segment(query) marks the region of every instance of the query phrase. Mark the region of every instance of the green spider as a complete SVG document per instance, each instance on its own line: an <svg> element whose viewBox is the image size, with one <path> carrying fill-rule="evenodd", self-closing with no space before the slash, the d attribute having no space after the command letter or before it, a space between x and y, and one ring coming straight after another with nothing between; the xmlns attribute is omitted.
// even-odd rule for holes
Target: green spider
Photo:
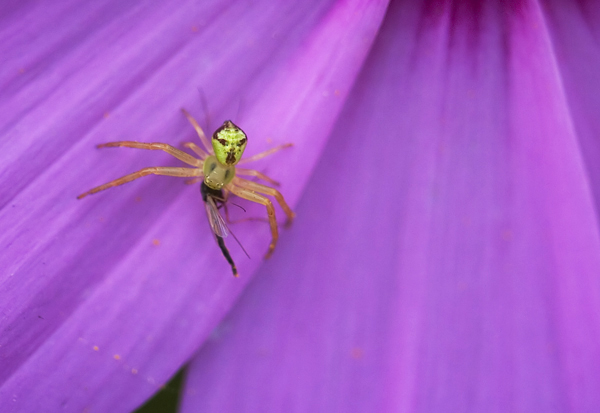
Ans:
<svg viewBox="0 0 600 413"><path fill-rule="evenodd" d="M204 149L191 142L183 144L197 154L199 159L166 143L144 143L132 141L122 141L99 144L97 148L112 147L124 147L163 151L194 167L148 167L94 188L78 196L79 199L106 189L124 184L150 174L192 178L192 182L201 181L205 188L202 193L205 204L210 199L215 207L214 211L218 218L207 209L211 229L217 238L220 247L227 260L231 264L234 275L238 276L236 268L221 238L227 235L227 231L219 233L219 229L224 223L217 210L217 206L214 200L220 201L219 206L224 204L230 193L253 202L261 204L266 207L271 233L271 240L265 258L269 258L274 251L279 235L273 202L265 195L273 196L287 216L287 225L296 217L279 191L273 188L238 176L243 175L257 178L276 186L280 184L257 170L240 168L235 165L259 160L280 150L292 146L292 144L284 144L244 159L242 155L247 145L247 135L229 119L213 133L211 146L199 123L185 110L181 110L197 132Z"/></svg>

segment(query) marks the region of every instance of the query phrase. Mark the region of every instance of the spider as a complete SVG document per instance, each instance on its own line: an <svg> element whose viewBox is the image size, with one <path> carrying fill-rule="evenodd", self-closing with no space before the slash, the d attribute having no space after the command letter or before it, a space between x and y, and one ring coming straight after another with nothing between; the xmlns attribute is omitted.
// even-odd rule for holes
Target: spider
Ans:
<svg viewBox="0 0 600 413"><path fill-rule="evenodd" d="M150 174L190 178L189 183L200 181L209 191L201 189L203 201L207 193L210 200L218 200L222 206L230 193L247 200L261 204L266 207L271 233L271 241L264 259L269 258L274 251L279 235L273 202L265 195L273 196L287 216L286 225L290 224L295 216L279 191L272 187L239 177L238 175L254 177L275 186L280 184L257 170L240 168L236 165L258 160L293 145L290 143L278 146L241 160L248 141L246 134L229 119L213 133L211 146L199 123L184 109L180 109L195 129L205 150L191 141L183 145L192 150L200 159L165 143L146 143L131 141L122 141L99 144L97 148L112 147L124 147L163 151L193 167L148 167L94 188L78 196L77 199L81 199L88 195L96 193L112 187L121 185ZM237 277L237 271L229 254L225 254L224 244L221 238L220 246L227 260L231 265ZM212 220L209 213L209 223L217 236Z"/></svg>

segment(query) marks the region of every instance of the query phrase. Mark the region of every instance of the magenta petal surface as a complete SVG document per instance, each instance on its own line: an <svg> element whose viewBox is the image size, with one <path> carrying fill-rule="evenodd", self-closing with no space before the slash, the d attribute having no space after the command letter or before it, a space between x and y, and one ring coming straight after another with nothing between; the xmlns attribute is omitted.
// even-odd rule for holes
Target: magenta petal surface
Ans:
<svg viewBox="0 0 600 413"><path fill-rule="evenodd" d="M96 150L94 145L118 139L179 144L198 138L178 109L185 107L201 120L200 87L209 105L206 123L233 117L249 135L248 156L280 143L293 142L295 147L254 165L282 183L281 189L291 206L295 205L380 26L386 2L351 1L339 2L178 2L124 3L118 0L87 3L65 1L57 5L35 2L20 4L2 14L0 24L2 66L0 70L0 188L0 362L0 405L4 411L131 411L153 393L193 354L231 305L261 262L270 236L265 223L247 222L235 227L236 235L254 258L247 262L233 247L242 278L234 280L208 229L197 186L191 187L174 178L150 177L77 201L74 197L90 188L146 166L179 165L165 154L127 149ZM248 213L264 214L264 210L250 207ZM279 245L284 246L288 233L283 232Z"/></svg>
<svg viewBox="0 0 600 413"><path fill-rule="evenodd" d="M581 150L597 206L600 201L600 134L600 119L597 115L600 111L600 94L598 90L600 79L600 3L591 1L572 2L554 0L543 2L546 19L549 29L557 63L559 69L574 127L581 146Z"/></svg>
<svg viewBox="0 0 600 413"><path fill-rule="evenodd" d="M183 412L285 411L290 412L591 412L600 410L600 246L598 223L587 170L553 46L545 9L536 2L426 2L393 2L371 54L300 203L296 228L274 259L266 265L190 365L183 404ZM571 9L569 2L554 2L556 16ZM590 47L593 62L598 59L598 46ZM597 84L589 84L590 95L599 95Z"/></svg>

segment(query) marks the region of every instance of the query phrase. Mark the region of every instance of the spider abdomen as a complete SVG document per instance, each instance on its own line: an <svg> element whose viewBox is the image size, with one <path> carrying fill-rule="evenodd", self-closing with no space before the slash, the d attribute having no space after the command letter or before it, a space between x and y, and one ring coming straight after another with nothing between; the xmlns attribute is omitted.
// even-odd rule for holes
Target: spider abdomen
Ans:
<svg viewBox="0 0 600 413"><path fill-rule="evenodd" d="M205 159L203 168L204 180L205 184L212 189L219 190L232 181L235 176L235 166L227 166L220 163L216 157L211 155Z"/></svg>

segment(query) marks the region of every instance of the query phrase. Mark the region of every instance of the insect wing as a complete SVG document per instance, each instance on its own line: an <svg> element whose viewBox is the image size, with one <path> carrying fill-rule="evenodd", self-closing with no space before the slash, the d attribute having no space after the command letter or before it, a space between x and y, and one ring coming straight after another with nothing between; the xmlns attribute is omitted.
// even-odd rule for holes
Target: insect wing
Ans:
<svg viewBox="0 0 600 413"><path fill-rule="evenodd" d="M250 258L248 253L232 231L228 227L220 214L216 205L212 197L208 196L205 205L210 226L214 234L218 237L224 238L231 234L235 240L241 248L247 257Z"/></svg>
<svg viewBox="0 0 600 413"><path fill-rule="evenodd" d="M227 226L219 212L217 207L213 199L209 196L205 205L210 226L213 232L218 236L224 238L228 236L229 232Z"/></svg>

